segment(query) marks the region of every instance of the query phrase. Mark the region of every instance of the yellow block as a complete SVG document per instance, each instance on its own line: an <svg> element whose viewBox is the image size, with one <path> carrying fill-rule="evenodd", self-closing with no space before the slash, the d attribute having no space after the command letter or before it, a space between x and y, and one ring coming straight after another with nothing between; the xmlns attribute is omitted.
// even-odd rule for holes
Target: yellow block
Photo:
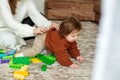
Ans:
<svg viewBox="0 0 120 80"><path fill-rule="evenodd" d="M18 74L14 74L14 78L20 80L24 80L25 76L23 75Z"/></svg>
<svg viewBox="0 0 120 80"><path fill-rule="evenodd" d="M28 70L28 66L26 65L25 65L19 70L22 71L27 71Z"/></svg>
<svg viewBox="0 0 120 80"><path fill-rule="evenodd" d="M21 75L28 76L28 66L26 65L24 65L20 70L16 70L15 69L14 74L20 74Z"/></svg>
<svg viewBox="0 0 120 80"><path fill-rule="evenodd" d="M21 54L17 52L13 55L16 57L16 55Z"/></svg>
<svg viewBox="0 0 120 80"><path fill-rule="evenodd" d="M32 63L37 63L41 62L38 58L35 58L31 59Z"/></svg>
<svg viewBox="0 0 120 80"><path fill-rule="evenodd" d="M19 74L24 76L28 76L28 71L14 71L14 74Z"/></svg>

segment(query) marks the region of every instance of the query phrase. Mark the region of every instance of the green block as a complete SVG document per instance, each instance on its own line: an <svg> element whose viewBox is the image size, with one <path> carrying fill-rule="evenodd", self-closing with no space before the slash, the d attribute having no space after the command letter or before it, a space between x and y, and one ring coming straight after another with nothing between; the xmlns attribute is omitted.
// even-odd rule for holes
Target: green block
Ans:
<svg viewBox="0 0 120 80"><path fill-rule="evenodd" d="M0 48L0 54L2 54L6 52L7 51Z"/></svg>
<svg viewBox="0 0 120 80"><path fill-rule="evenodd" d="M44 63L41 68L42 71L46 71L47 67L46 63L45 65Z"/></svg>
<svg viewBox="0 0 120 80"><path fill-rule="evenodd" d="M13 63L16 64L20 64L29 65L31 62L30 57L14 57L13 59Z"/></svg>
<svg viewBox="0 0 120 80"><path fill-rule="evenodd" d="M32 57L29 58L31 59L36 58L34 57L36 56L32 56Z"/></svg>
<svg viewBox="0 0 120 80"><path fill-rule="evenodd" d="M10 56L6 56L2 57L2 60L8 60L12 59L14 55L8 55Z"/></svg>
<svg viewBox="0 0 120 80"><path fill-rule="evenodd" d="M9 67L12 68L19 69L23 66L25 65L21 64L13 64L12 58L9 63Z"/></svg>
<svg viewBox="0 0 120 80"><path fill-rule="evenodd" d="M55 56L53 54L49 55L39 54L37 55L36 55L38 59L45 63L46 64L50 65L54 63L56 60Z"/></svg>

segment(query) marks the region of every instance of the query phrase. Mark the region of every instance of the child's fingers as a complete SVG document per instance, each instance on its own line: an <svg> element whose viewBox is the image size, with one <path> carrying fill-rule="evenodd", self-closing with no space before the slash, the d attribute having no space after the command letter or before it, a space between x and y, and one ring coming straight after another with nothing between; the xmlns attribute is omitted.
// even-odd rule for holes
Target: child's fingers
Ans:
<svg viewBox="0 0 120 80"><path fill-rule="evenodd" d="M79 58L76 60L80 62L82 60Z"/></svg>

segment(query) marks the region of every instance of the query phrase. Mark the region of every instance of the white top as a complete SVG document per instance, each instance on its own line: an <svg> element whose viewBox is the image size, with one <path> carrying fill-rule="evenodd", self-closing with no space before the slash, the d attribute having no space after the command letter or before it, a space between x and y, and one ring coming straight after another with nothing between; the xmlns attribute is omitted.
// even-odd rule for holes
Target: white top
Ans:
<svg viewBox="0 0 120 80"><path fill-rule="evenodd" d="M11 11L10 7L8 3L8 0L0 0L0 31L2 30L9 29L16 33L16 35L18 35L22 37L28 37L33 36L33 31L34 27L32 27L27 24L23 24L20 22L24 19L25 15L31 16L30 17L35 24L35 25L39 27L42 26L46 27L50 26L51 22L52 21L49 21L42 15L40 13L36 8L34 3L33 0L20 0L17 4L16 14L14 16L11 12Z"/></svg>

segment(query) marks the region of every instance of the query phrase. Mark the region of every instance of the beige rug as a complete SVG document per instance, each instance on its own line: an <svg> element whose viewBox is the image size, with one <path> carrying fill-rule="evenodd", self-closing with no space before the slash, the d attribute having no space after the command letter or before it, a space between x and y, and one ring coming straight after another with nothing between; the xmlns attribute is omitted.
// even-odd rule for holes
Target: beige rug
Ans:
<svg viewBox="0 0 120 80"><path fill-rule="evenodd" d="M73 58L72 60L76 63L80 65L80 69L74 69L66 67L64 67L58 64L57 61L52 65L48 65L47 67L47 71L43 72L42 70L41 72L41 67L42 63L38 63L29 65L29 76L24 79L27 80L90 80L91 76L92 67L93 63L94 51L95 49L96 39L98 31L98 27L95 23L87 21L82 21L83 29L81 33L77 42L78 42L78 46L80 50L81 54L85 59L84 63L80 63L76 62ZM13 78L13 73L14 69L9 68L9 64L0 64L0 80L17 80ZM33 39L29 40L27 40L28 45L23 47L22 48L23 51L26 47L31 47L32 43L33 43Z"/></svg>

